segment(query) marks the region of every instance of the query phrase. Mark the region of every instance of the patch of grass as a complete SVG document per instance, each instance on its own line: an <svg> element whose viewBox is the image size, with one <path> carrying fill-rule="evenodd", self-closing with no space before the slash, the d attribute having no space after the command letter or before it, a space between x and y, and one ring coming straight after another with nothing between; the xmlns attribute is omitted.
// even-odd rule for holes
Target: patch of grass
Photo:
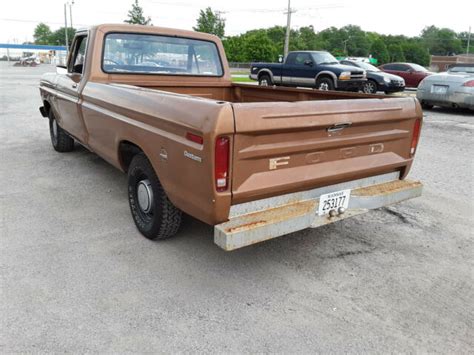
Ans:
<svg viewBox="0 0 474 355"><path fill-rule="evenodd" d="M232 77L232 81L235 82L255 82L255 81L247 77Z"/></svg>

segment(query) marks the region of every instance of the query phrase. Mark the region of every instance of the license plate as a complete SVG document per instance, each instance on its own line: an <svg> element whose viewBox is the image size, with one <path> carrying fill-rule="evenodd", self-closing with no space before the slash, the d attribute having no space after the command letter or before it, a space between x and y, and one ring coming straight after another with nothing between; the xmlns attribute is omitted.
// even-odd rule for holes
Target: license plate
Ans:
<svg viewBox="0 0 474 355"><path fill-rule="evenodd" d="M321 216L327 214L332 210L337 210L342 207L342 208L346 209L348 208L351 190L349 189L347 190L343 190L326 194L320 196L319 202L318 215Z"/></svg>
<svg viewBox="0 0 474 355"><path fill-rule="evenodd" d="M436 94L446 94L447 92L448 86L436 85L432 85L431 88L431 93Z"/></svg>

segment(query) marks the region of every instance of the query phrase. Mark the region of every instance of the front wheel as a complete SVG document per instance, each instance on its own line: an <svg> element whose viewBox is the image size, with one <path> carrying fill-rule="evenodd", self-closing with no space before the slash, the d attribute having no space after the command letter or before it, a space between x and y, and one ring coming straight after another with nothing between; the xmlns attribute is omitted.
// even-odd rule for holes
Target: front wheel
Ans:
<svg viewBox="0 0 474 355"><path fill-rule="evenodd" d="M433 107L433 105L432 104L424 103L425 102L421 103L421 105L423 109L432 109Z"/></svg>
<svg viewBox="0 0 474 355"><path fill-rule="evenodd" d="M263 74L265 75L261 75L258 81L259 85L262 86L268 86L272 85L271 79L269 75Z"/></svg>
<svg viewBox="0 0 474 355"><path fill-rule="evenodd" d="M329 78L323 77L324 78L319 78L316 82L316 88L319 90L325 91L330 90L334 90L334 84L333 80Z"/></svg>
<svg viewBox="0 0 474 355"><path fill-rule="evenodd" d="M377 85L374 81L370 80L367 80L363 85L363 92L367 94L375 94L377 91Z"/></svg>
<svg viewBox="0 0 474 355"><path fill-rule="evenodd" d="M58 124L54 115L50 110L49 117L49 125L51 142L54 149L58 152L71 152L74 148L74 139L69 136L66 131L61 128Z"/></svg>
<svg viewBox="0 0 474 355"><path fill-rule="evenodd" d="M174 206L168 198L150 162L144 154L141 153L134 156L128 170L128 194L131 213L138 230L148 239L165 239L171 237L176 234L180 226L182 213L179 209Z"/></svg>

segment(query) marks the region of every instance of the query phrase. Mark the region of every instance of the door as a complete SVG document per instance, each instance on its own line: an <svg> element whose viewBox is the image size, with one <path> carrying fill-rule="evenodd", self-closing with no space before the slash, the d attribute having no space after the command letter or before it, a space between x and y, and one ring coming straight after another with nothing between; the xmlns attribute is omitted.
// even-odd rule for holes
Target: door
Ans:
<svg viewBox="0 0 474 355"><path fill-rule="evenodd" d="M406 86L413 86L409 84L413 81L413 79L409 71L410 67L408 65L402 64L390 64L383 67L383 70L392 74L397 75L401 77L405 80L406 84Z"/></svg>
<svg viewBox="0 0 474 355"><path fill-rule="evenodd" d="M79 106L80 98L80 91L84 68L87 44L87 34L80 34L75 37L71 47L71 51L67 66L67 73L58 76L57 87L57 106L60 114L56 118L60 126L82 143L86 143L87 133Z"/></svg>
<svg viewBox="0 0 474 355"><path fill-rule="evenodd" d="M281 81L283 85L291 85L292 80L290 79L292 78L295 60L297 54L296 52L292 52L288 54L284 64L281 67Z"/></svg>
<svg viewBox="0 0 474 355"><path fill-rule="evenodd" d="M292 69L291 83L295 86L315 86L315 78L313 66L314 64L312 57L309 53L305 52L301 52L296 54L294 62Z"/></svg>

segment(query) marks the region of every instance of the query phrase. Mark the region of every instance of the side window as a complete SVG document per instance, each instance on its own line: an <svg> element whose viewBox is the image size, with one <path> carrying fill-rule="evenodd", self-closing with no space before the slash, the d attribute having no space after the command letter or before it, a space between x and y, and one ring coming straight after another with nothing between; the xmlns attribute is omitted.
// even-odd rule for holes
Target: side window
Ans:
<svg viewBox="0 0 474 355"><path fill-rule="evenodd" d="M295 60L297 53L289 53L288 55L285 63L288 64L295 64Z"/></svg>
<svg viewBox="0 0 474 355"><path fill-rule="evenodd" d="M388 65L384 65L383 68L383 69L388 70L399 70L397 69L396 69L396 65L392 64L386 64Z"/></svg>
<svg viewBox="0 0 474 355"><path fill-rule="evenodd" d="M72 48L73 51L70 64L68 70L69 72L82 74L84 66L86 52L87 40L87 36L80 36L75 38Z"/></svg>
<svg viewBox="0 0 474 355"><path fill-rule="evenodd" d="M295 64L300 66L304 66L305 61L311 61L311 57L309 53L298 53L296 56L295 60Z"/></svg>

